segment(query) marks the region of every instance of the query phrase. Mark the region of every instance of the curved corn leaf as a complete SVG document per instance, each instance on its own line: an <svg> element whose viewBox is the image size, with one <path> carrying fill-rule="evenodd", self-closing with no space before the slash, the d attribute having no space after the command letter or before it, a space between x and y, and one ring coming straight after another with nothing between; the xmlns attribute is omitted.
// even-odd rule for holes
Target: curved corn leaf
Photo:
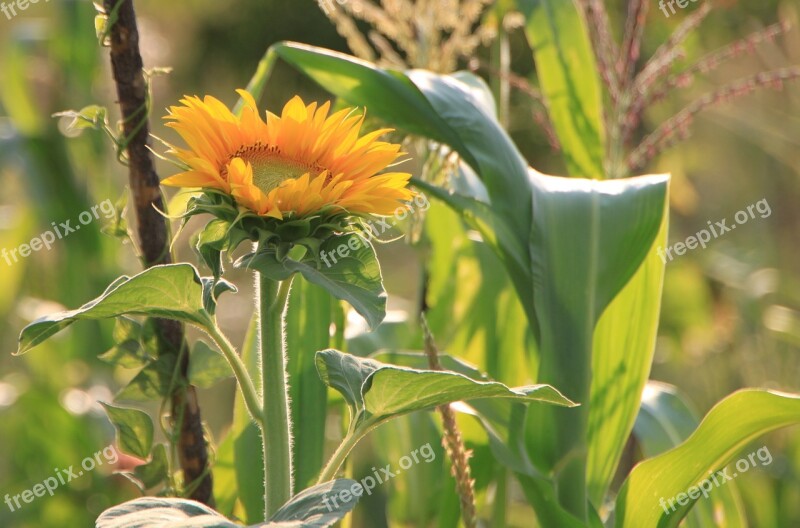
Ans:
<svg viewBox="0 0 800 528"><path fill-rule="evenodd" d="M685 441L698 426L699 420L694 412L681 397L675 387L660 382L649 382L644 391L641 408L634 427L634 435L645 458L655 457ZM720 528L744 528L748 526L742 502L735 482L729 482L725 485L715 489L708 500L699 501L692 509L684 521L685 528L704 528L708 526L716 526Z"/></svg>
<svg viewBox="0 0 800 528"><path fill-rule="evenodd" d="M661 528L677 527L694 502L694 498L674 512L660 505L661 498L667 502L707 479L710 473L724 468L748 443L769 432L779 428L800 423L800 395L782 393L766 390L749 389L737 392L729 396L712 408L691 436L677 447L665 453L645 461L636 466L626 480L617 496L615 514L615 525L619 528L650 526Z"/></svg>

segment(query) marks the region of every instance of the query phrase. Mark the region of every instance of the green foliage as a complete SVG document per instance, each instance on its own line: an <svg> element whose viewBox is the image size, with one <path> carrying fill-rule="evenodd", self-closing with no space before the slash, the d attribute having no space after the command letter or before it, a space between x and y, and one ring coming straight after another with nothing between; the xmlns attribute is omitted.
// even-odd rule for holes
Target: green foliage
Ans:
<svg viewBox="0 0 800 528"><path fill-rule="evenodd" d="M174 389L176 357L157 357L153 317L178 318L226 340L214 321L221 294L237 287L223 279L228 256L245 240L268 240L233 266L284 280L297 272L286 319L297 492L317 479L342 397L352 409L357 442L370 426L392 420L352 455L351 473L394 461L407 449L441 440L436 414L411 413L457 399L482 520L493 526L793 526L797 443L782 443L786 462L777 488L769 475L752 473L667 516L657 498L671 498L722 466L770 429L798 423L797 396L746 390L723 400L701 422L671 389L650 384L641 397L652 366L655 378L679 380L704 407L734 388L780 380L785 386L795 371L790 340L798 300L792 292L792 274L764 287L766 268L780 267L759 257L772 241L789 248L796 235L765 223L751 243L742 238L687 258L669 275L658 362L653 363L665 266L654 250L667 245L666 181L663 176L599 183L550 177L529 169L527 158L539 167L551 161L530 130L530 105L512 93L510 121L500 125L486 84L472 73L400 72L294 42L276 45L265 55L248 89L275 102L290 92L317 93L288 81L278 57L346 102L367 106L369 117L417 137L406 143L411 154L428 153L416 185L437 201L418 223L426 223L412 250L379 249L383 272L371 243L327 266L320 255L361 239L322 217L313 224L242 219L237 207L205 224L191 241L213 277L203 278L188 264L121 278L90 304L36 320L21 333L19 354L41 345L52 354L28 354L0 379L0 443L15 455L1 463L9 492L29 486L52 467L92 452L108 430L90 415L76 417L65 395L84 394L127 381L116 400L161 401ZM11 26L0 91L0 166L6 193L0 209L0 247L17 248L55 220L70 218L106 196L117 196L124 174L112 182L96 135L83 134L68 145L47 123L54 109L82 108L58 114L69 134L97 128L120 144L104 103L87 106L82 98L97 82L90 5L61 5L44 41L26 25L25 32ZM601 85L588 34L594 21L580 15L576 1L512 0L499 2L483 22L497 26L515 66L527 69L533 52L536 80L570 175L601 180L608 176L606 153L619 138L605 137ZM230 358L200 340L182 352L189 355L189 380L200 388L210 437L228 431L217 449L213 468L218 512L183 499L147 498L114 506L98 520L98 527L185 526L230 527L258 523L263 517L263 464L256 422L237 393L232 425L219 405L230 373ZM51 298L69 307L84 301L117 273L118 263L135 259L99 236L100 229L84 229L68 246L0 273L0 312L10 328L44 309L39 298ZM715 208L694 209L697 197L721 183L703 174L724 174L725 192L719 198L764 191L764 179L743 184L734 177L774 164L791 167L791 149L783 149L773 138L793 133L790 123L777 133L744 106L714 122L733 127L771 153L728 146L725 157L708 155L708 141L697 141L713 172L692 156L664 160L676 173L671 200L682 220L676 226L704 221ZM460 520L447 457L415 470L363 501L352 526L380 527L398 524L454 528ZM88 524L97 509L118 503L134 490L98 473L86 487L59 490L60 495L11 514L0 510L0 525ZM173 483L166 444L153 444L153 421L139 410L106 406L123 450L147 461L128 476L142 489L154 490L169 481L166 492L182 491ZM353 484L346 480L303 492L265 526L331 526L356 504L332 513L321 501ZM415 320L421 305L445 354L439 357L448 372L429 372ZM227 26L232 14L203 15L203 2L186 12L182 6L159 5L160 15L180 19L191 12L200 26ZM257 337L253 328L242 346L243 365L255 390L260 391ZM344 341L344 299L364 317L373 331ZM102 233L128 239L124 198ZM285 7L310 19L298 37L310 42L324 17L311 11ZM477 63L502 95L507 65ZM239 77L206 69L195 74L222 94L220 84ZM231 323L234 338L250 312L224 309L221 321ZM78 325L57 340L44 342L74 322L116 318L114 331L95 322ZM527 405L522 401L535 397L581 404L573 408ZM520 32L505 26L508 9L520 9L526 19ZM262 16L242 21L243 35L264 34ZM96 18L97 38L105 42L110 20ZM91 362L99 351L106 364L138 371L129 383L126 371ZM386 290L403 315L386 314ZM246 289L239 269L225 276ZM733 11L725 19L756 23ZM784 193L784 211L791 211L791 194ZM631 471L614 504L617 485ZM423 281L413 277L418 257ZM217 45L214 53L240 53Z"/></svg>
<svg viewBox="0 0 800 528"><path fill-rule="evenodd" d="M232 376L229 366L225 357L202 340L199 340L193 345L190 357L189 368L189 380L192 385L203 388L209 388L226 379Z"/></svg>
<svg viewBox="0 0 800 528"><path fill-rule="evenodd" d="M197 502L183 499L146 497L131 501L109 509L101 515L97 522L97 528L238 528L242 526L229 521L210 508ZM350 491L357 483L350 480L341 479L312 487L297 495L277 512L269 522L251 526L248 528L325 528L333 525L338 521L358 503L358 496L354 496ZM345 491L350 498L347 502L340 500L332 500Z"/></svg>
<svg viewBox="0 0 800 528"><path fill-rule="evenodd" d="M652 458L673 448L685 441L699 425L699 420L674 387L655 382L649 382L642 397L642 404L634 426L634 436L645 458ZM717 487L708 499L696 502L683 522L687 528L701 528L715 524L733 527L746 527L747 521L736 482L726 482L724 486Z"/></svg>
<svg viewBox="0 0 800 528"><path fill-rule="evenodd" d="M699 485L713 471L719 470L727 464L750 442L772 430L800 423L800 396L764 390L741 390L724 399L711 410L690 437L676 448L641 463L631 472L618 495L616 503L616 527L646 525L664 527L676 527L694 502L694 498L689 501L689 506L679 506L676 512L669 514L659 504L659 497L668 500L688 491L690 487Z"/></svg>
<svg viewBox="0 0 800 528"><path fill-rule="evenodd" d="M317 367L324 382L341 393L347 401L353 413L354 423L359 424L363 421L378 423L402 414L431 408L455 401L490 398L501 398L532 402L541 402L571 407L576 405L552 387L545 385L539 385L510 389L501 383L489 381L477 381L455 372L419 370L385 364L369 359L363 359L332 350L317 353Z"/></svg>
<svg viewBox="0 0 800 528"><path fill-rule="evenodd" d="M573 176L598 179L607 178L604 166L605 148L605 127L603 121L602 94L600 80L586 22L578 11L576 2L569 0L517 0L517 6L526 19L525 31L534 53L539 83L569 171Z"/></svg>
<svg viewBox="0 0 800 528"><path fill-rule="evenodd" d="M127 475L140 485L143 490L154 488L168 479L169 469L169 463L166 448L164 444L156 444L153 449L150 459L147 463L135 467L132 473Z"/></svg>
<svg viewBox="0 0 800 528"><path fill-rule="evenodd" d="M144 315L175 319L201 326L211 326L210 317L204 308L202 302L202 283L195 268L187 264L177 264L153 267L133 277L122 277L110 285L103 295L76 310L58 313L42 318L27 326L20 334L18 354L23 354L78 320L106 319L126 315Z"/></svg>
<svg viewBox="0 0 800 528"><path fill-rule="evenodd" d="M149 457L153 442L153 422L147 413L136 409L117 407L104 403L103 405L111 422L117 430L117 443L122 452L145 460Z"/></svg>

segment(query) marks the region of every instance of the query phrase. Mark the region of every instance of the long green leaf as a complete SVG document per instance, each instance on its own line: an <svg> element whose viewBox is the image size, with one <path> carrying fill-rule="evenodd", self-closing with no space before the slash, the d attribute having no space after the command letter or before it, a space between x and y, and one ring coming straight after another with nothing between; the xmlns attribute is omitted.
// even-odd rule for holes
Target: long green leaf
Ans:
<svg viewBox="0 0 800 528"><path fill-rule="evenodd" d="M602 505L606 492L615 472L638 412L642 392L649 376L654 354L660 313L660 303L664 274L664 264L657 254L657 249L666 244L668 223L666 209L663 222L657 239L638 271L605 311L596 327L593 341L591 401L589 414L587 482L592 503L598 508Z"/></svg>
<svg viewBox="0 0 800 528"><path fill-rule="evenodd" d="M615 515L617 528L629 528L647 526L662 528L678 526L694 500L674 513L660 505L660 498L667 502L709 478L710 473L724 467L749 443L761 436L776 429L800 423L800 395L750 389L737 392L721 401L708 413L694 433L678 447L636 466L626 480L617 497Z"/></svg>
<svg viewBox="0 0 800 528"><path fill-rule="evenodd" d="M586 23L573 0L517 0L519 9L526 17L526 34L534 51L537 76L570 173L574 176L601 179L606 177L603 161L604 157L605 130L603 121L601 85Z"/></svg>
<svg viewBox="0 0 800 528"><path fill-rule="evenodd" d="M292 404L292 417L295 459L294 464L296 484L301 488L315 479L323 465L327 408L327 388L319 379L315 363L315 353L330 346L330 328L332 321L332 311L336 303L327 291L296 277L292 287L287 316L286 333L288 356L288 369Z"/></svg>
<svg viewBox="0 0 800 528"><path fill-rule="evenodd" d="M662 224L667 194L667 176L653 176L607 181L561 178L532 173L534 224L530 240L535 281L534 299L541 332L539 381L557 386L572 400L589 404L590 399L592 354L594 329L603 312L633 276L650 250ZM587 517L586 468L586 448L589 405L580 408L556 411L531 407L532 419L528 421L531 456L543 472L554 472L561 503L578 518Z"/></svg>
<svg viewBox="0 0 800 528"><path fill-rule="evenodd" d="M666 384L655 382L648 382L642 398L642 404L634 426L634 435L645 458L655 457L685 441L699 425L699 421L694 412L680 396L676 388ZM685 528L704 528L708 526L715 526L721 528L746 528L748 523L736 482L728 482L724 485L714 490L709 499L697 502L684 522Z"/></svg>
<svg viewBox="0 0 800 528"><path fill-rule="evenodd" d="M405 73L382 69L349 56L323 49L289 42L274 45L271 50L332 93L351 103L367 107L372 114L407 132L418 134L451 147L480 177L488 191L491 202L497 204L491 214L502 221L502 238L496 246L515 284L532 326L536 325L530 293L532 289L526 235L530 231L531 191L527 169L527 163L487 106L487 101L491 99L490 91L483 81L469 74L439 75L419 69ZM496 223L484 214L465 208L471 213L492 228ZM505 236L509 232L517 236Z"/></svg>

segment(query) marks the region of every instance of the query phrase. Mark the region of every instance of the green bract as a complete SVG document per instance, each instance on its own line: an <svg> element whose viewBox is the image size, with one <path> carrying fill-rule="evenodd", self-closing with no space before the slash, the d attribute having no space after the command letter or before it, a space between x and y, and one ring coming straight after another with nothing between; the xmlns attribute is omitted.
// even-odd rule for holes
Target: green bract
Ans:
<svg viewBox="0 0 800 528"><path fill-rule="evenodd" d="M299 218L286 215L283 219L256 215L251 211L238 207L231 196L214 190L207 190L190 200L183 216L184 224L191 218L204 213L215 216L194 238L194 248L217 279L223 274L223 254L232 255L243 242L250 242L253 250L234 261L234 267L256 271L263 276L276 281L286 280L298 272L307 280L324 288L336 298L348 301L373 329L384 319L386 302L380 269L373 245L365 235L368 230L363 223L363 218L334 207L324 209L313 215ZM346 256L332 260L325 259L323 255L336 252L338 248L347 248Z"/></svg>

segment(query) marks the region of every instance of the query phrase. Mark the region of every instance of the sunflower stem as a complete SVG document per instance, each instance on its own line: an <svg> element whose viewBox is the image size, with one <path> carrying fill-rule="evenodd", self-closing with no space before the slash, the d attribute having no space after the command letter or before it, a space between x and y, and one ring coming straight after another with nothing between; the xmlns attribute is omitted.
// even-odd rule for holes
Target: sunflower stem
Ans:
<svg viewBox="0 0 800 528"><path fill-rule="evenodd" d="M293 480L291 422L286 364L285 318L292 278L279 282L258 274L259 337L262 372L263 420L262 434L264 458L265 484L265 520L269 519L277 510L291 498L293 490Z"/></svg>
<svg viewBox="0 0 800 528"><path fill-rule="evenodd" d="M252 379L244 363L230 341L214 323L207 325L205 330L215 343L227 360L233 372L242 394L246 408L253 419L263 428L263 410L259 402L258 394L255 387Z"/></svg>
<svg viewBox="0 0 800 528"><path fill-rule="evenodd" d="M321 472L317 482L319 484L334 480L345 461L347 457L355 446L363 436L355 434L353 431L349 431L345 437Z"/></svg>

